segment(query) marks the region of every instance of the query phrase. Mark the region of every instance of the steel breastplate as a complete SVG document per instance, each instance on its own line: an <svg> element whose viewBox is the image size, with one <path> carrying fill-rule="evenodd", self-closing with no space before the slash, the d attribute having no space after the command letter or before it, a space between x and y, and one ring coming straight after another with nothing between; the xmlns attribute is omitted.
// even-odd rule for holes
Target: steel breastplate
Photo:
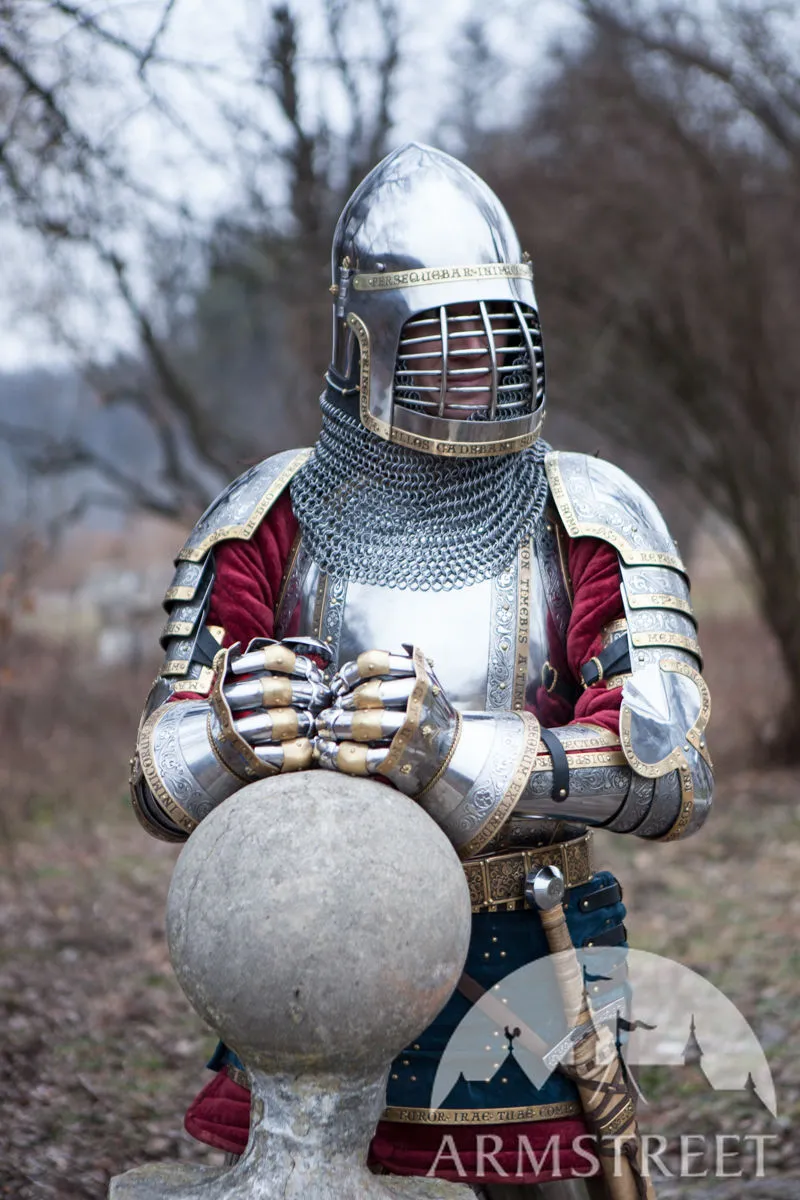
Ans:
<svg viewBox="0 0 800 1200"><path fill-rule="evenodd" d="M284 637L290 629L320 637L332 647L334 668L371 648L399 651L404 643L419 645L434 662L436 672L451 701L462 710L498 711L524 708L526 689L539 686L545 664L562 654L571 606L560 558L556 519L549 510L507 568L485 582L441 591L419 591L355 583L324 573L305 549L301 535L288 565L276 618L275 637Z"/></svg>

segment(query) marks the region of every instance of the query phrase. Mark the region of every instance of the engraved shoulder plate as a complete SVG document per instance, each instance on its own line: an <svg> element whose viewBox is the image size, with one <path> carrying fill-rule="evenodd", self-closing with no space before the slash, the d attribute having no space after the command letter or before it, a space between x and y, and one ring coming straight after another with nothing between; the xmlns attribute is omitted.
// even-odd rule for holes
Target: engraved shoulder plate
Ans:
<svg viewBox="0 0 800 1200"><path fill-rule="evenodd" d="M545 466L553 498L568 534L572 537L591 536L607 542L616 548L623 562L629 566L661 566L684 572L683 564L664 520L652 498L622 470L603 460L573 452L550 452L545 459Z"/></svg>
<svg viewBox="0 0 800 1200"><path fill-rule="evenodd" d="M201 517L178 556L177 562L199 563L213 546L221 541L232 538L249 540L261 521L294 476L312 454L310 449L287 451L274 455L248 470L229 485L213 502ZM184 592L170 598L185 599ZM176 587L185 586L178 581Z"/></svg>

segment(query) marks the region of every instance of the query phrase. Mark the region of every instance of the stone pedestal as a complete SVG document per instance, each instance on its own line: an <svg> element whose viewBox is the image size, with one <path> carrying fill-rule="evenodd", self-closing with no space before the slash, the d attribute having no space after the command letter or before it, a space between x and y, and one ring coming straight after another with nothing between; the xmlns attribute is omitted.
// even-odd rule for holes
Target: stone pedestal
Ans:
<svg viewBox="0 0 800 1200"><path fill-rule="evenodd" d="M249 1072L253 1098L250 1138L244 1156L231 1169L161 1163L138 1168L112 1180L109 1200L414 1200L459 1200L473 1197L472 1188L433 1180L371 1175L365 1165L368 1146L383 1105L389 1062L428 1025L445 1004L462 970L469 938L470 904L463 871L452 847L436 825L412 801L385 786L320 770L254 783L220 806L193 832L176 865L167 903L167 934L175 973L194 1008L238 1054Z"/></svg>

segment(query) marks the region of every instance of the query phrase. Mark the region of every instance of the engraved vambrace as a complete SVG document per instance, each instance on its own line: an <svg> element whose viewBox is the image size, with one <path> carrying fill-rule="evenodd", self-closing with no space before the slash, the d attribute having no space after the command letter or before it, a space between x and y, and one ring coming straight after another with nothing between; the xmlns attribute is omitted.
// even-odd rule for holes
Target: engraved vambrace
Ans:
<svg viewBox="0 0 800 1200"><path fill-rule="evenodd" d="M416 799L447 834L463 859L479 853L511 816L556 818L667 841L690 834L703 823L711 804L711 765L704 734L710 710L708 690L699 673L686 662L665 658L626 680L623 692L620 739L597 726L576 724L544 731L530 712L459 712L453 708L420 649L410 650L409 657L371 651L343 668L333 682L334 706L319 715L316 754L322 766L351 773L385 775L404 793Z"/></svg>

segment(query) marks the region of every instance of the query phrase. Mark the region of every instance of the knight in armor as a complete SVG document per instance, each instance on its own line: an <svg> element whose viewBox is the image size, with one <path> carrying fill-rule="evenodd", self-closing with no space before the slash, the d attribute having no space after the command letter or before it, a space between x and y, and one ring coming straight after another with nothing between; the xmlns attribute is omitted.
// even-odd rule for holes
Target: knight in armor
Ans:
<svg viewBox="0 0 800 1200"><path fill-rule="evenodd" d="M515 1171L520 1132L539 1150L557 1135L562 1172L569 1174L571 1146L584 1127L574 1082L557 1070L540 1089L521 1071L459 1082L431 1124L430 1101L435 1070L450 1036L479 994L548 951L538 913L526 900L525 879L540 864L557 865L565 876L567 921L575 946L619 947L619 967L592 986L594 1003L620 991L626 936L621 887L592 861L593 828L667 842L698 830L711 807L712 773L705 737L709 706L685 566L652 498L620 469L600 459L552 450L540 437L545 408L544 356L531 265L498 198L471 170L439 150L408 143L375 166L347 203L335 231L332 256L333 354L321 400L322 428L314 449L279 453L237 478L203 515L180 553L166 600L165 659L144 712L132 774L133 807L149 833L168 840L184 840L209 811L252 780L288 771L322 769L385 779L421 805L444 831L462 858L472 900L473 932L465 973L474 991L458 989L432 1026L394 1062L371 1153L375 1169L398 1174L429 1174L444 1133L452 1136L465 1177L446 1156L433 1172L499 1196ZM245 1148L250 1117L246 1076L234 1053L221 1045L210 1064L216 1073L189 1109L186 1128L199 1139L236 1154ZM532 1171L514 1178L514 1196L578 1196ZM476 1174L475 1127L495 1136L497 1175Z"/></svg>

